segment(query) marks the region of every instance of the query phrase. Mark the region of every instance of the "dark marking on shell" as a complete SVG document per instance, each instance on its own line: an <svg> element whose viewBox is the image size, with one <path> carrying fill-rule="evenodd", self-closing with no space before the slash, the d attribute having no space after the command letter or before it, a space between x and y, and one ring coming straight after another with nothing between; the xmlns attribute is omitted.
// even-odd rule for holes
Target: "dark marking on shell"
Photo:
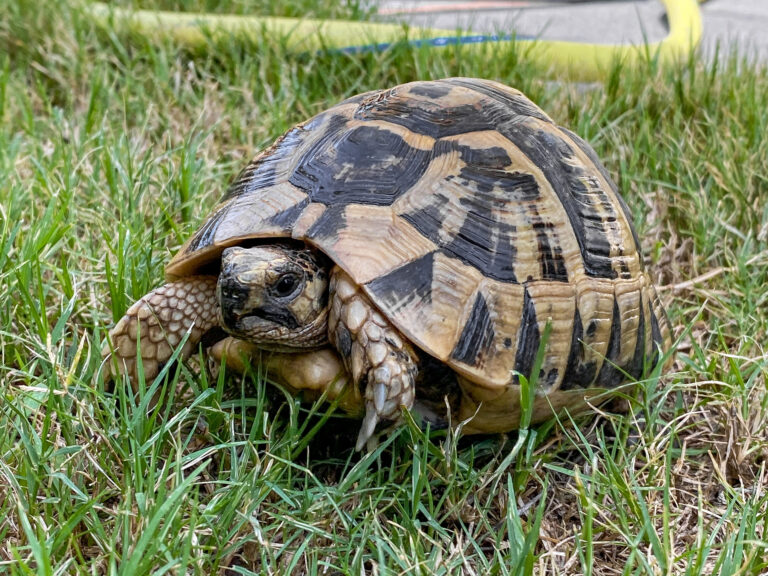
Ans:
<svg viewBox="0 0 768 576"><path fill-rule="evenodd" d="M228 204L221 207L208 218L205 222L198 230L185 251L191 253L208 247L212 245L214 240L217 229L226 216L229 211L231 204Z"/></svg>
<svg viewBox="0 0 768 576"><path fill-rule="evenodd" d="M635 349L633 356L628 365L624 367L624 371L631 377L636 380L641 378L644 369L645 355L645 320L644 307L641 292L638 325L636 331L637 337Z"/></svg>
<svg viewBox="0 0 768 576"><path fill-rule="evenodd" d="M538 380L537 390L540 392L551 391L554 387L557 381L559 374L558 368L554 367L547 372L543 377Z"/></svg>
<svg viewBox="0 0 768 576"><path fill-rule="evenodd" d="M493 170L477 169L471 163L473 153L463 153L466 147L462 147L462 158L470 164L459 173L466 179L462 183L466 186L476 185L480 191L489 192L497 186L502 192L491 207L504 216L503 209L504 201L525 206L527 218L536 232L541 270L540 279L562 282L568 282L568 277L561 247L558 241L555 225L551 222L544 221L538 213L536 200L540 199L540 191L538 183L532 174L516 172L501 172Z"/></svg>
<svg viewBox="0 0 768 576"><path fill-rule="evenodd" d="M359 105L353 114L354 119L369 119L366 113L370 110L374 110L386 107L386 101L397 96L398 90L396 87L388 90L380 90L369 93L366 98L360 100Z"/></svg>
<svg viewBox="0 0 768 576"><path fill-rule="evenodd" d="M490 179L486 191L490 190L499 180L503 180L506 173L505 169L513 162L505 149L500 147L477 148L463 145L454 140L444 140L435 142L434 155L439 156L443 154L458 151L460 157L467 165L463 170L469 169L471 173L480 174Z"/></svg>
<svg viewBox="0 0 768 576"><path fill-rule="evenodd" d="M469 366L478 366L493 344L495 333L487 304L484 296L478 292L469 317L465 325L461 335L452 352L451 358Z"/></svg>
<svg viewBox="0 0 768 576"><path fill-rule="evenodd" d="M466 164L459 172L458 181L471 190L475 189L488 194L493 193L494 204L489 204L488 208L501 207L505 202L526 201L538 199L540 192L535 177L531 174L507 170L512 161L505 149L499 147L481 148L474 148L462 145L455 141L440 141L435 144L435 156L458 151L460 158Z"/></svg>
<svg viewBox="0 0 768 576"><path fill-rule="evenodd" d="M451 141L436 144L436 155L456 148L466 165L460 171L458 182L467 190L477 190L476 194L460 197L460 203L465 209L465 220L457 236L446 248L458 258L482 271L484 275L505 282L519 282L513 270L517 247L513 242L515 227L509 222L515 218L508 206L525 206L528 218L536 231L541 265L541 279L554 281L567 282L568 278L562 253L553 224L542 220L538 213L535 202L540 196L539 186L533 174L506 171L511 161L505 150L497 147L474 149Z"/></svg>
<svg viewBox="0 0 768 576"><path fill-rule="evenodd" d="M623 279L632 279L632 274L627 263L626 259L622 258L619 262L619 277ZM624 256L624 251L623 249L619 251L619 256Z"/></svg>
<svg viewBox="0 0 768 576"><path fill-rule="evenodd" d="M596 380L596 384L601 387L608 388L612 388L621 383L624 378L617 361L621 351L621 337L622 329L620 312L618 302L614 299L611 329L606 354Z"/></svg>
<svg viewBox="0 0 768 576"><path fill-rule="evenodd" d="M438 99L449 94L452 90L451 86L446 82L436 81L434 82L423 82L410 86L409 92L413 94L430 98Z"/></svg>
<svg viewBox="0 0 768 576"><path fill-rule="evenodd" d="M561 136L545 129L535 129L523 122L509 122L498 126L498 130L513 142L542 172L557 195L566 213L580 248L586 272L589 276L612 279L616 277L611 256L611 244L606 226L611 222L604 222L602 214L604 209L610 211L610 204L606 194L599 187L599 181L591 176L591 193L583 181L590 178L589 171L573 164L574 151ZM615 214L612 219L609 213L608 220L615 222Z"/></svg>
<svg viewBox="0 0 768 576"><path fill-rule="evenodd" d="M442 250L446 254L478 269L486 276L502 282L518 283L514 270L514 265L517 249L512 241L513 237L514 227L508 224L489 221L486 215L471 209L467 211L465 219L461 227L451 240Z"/></svg>
<svg viewBox="0 0 768 576"><path fill-rule="evenodd" d="M285 232L289 233L298 218L309 203L309 199L305 199L300 202L274 215L269 219L269 223L282 228Z"/></svg>
<svg viewBox="0 0 768 576"><path fill-rule="evenodd" d="M514 271L517 248L514 243L515 227L512 223L517 203L529 202L539 197L539 188L534 176L528 173L510 172L505 169L511 162L506 152L500 148L474 149L450 141L437 143L435 150L436 156L457 150L465 164L457 176L447 176L447 180L456 180L467 193L457 197L438 192L433 194L429 203L416 210L401 215L423 235L442 248L446 254L478 269L486 276L502 282L519 283ZM457 213L465 217L458 231L447 229L446 221L454 218ZM551 276L556 277L564 268L555 261ZM551 260L556 260L559 245L551 250Z"/></svg>
<svg viewBox="0 0 768 576"><path fill-rule="evenodd" d="M445 85L446 94L453 87L469 89L478 95L476 103L447 106L443 103L409 99L406 91L401 98L397 92L365 102L354 114L354 118L366 120L381 120L402 126L414 133L425 135L438 139L471 132L494 130L501 122L516 122L522 117L532 116L547 122L551 122L541 110L523 96L514 96L484 83L458 79L449 79L443 81L431 83L424 88L412 86L408 90L415 95L419 89L437 94L440 84Z"/></svg>
<svg viewBox="0 0 768 576"><path fill-rule="evenodd" d="M489 111L482 113L473 105L460 105L447 107L441 104L425 101L417 101L394 97L381 99L360 106L353 116L357 119L364 120L379 120L401 126L416 134L429 136L436 139L477 131L493 130L495 120L487 117Z"/></svg>
<svg viewBox="0 0 768 576"><path fill-rule="evenodd" d="M293 153L307 135L307 130L311 125L305 126L296 126L281 136L268 148L260 154L242 170L229 187L222 198L222 202L228 201L243 195L249 193L275 185L278 179L277 167L281 160L285 159L288 154Z"/></svg>
<svg viewBox="0 0 768 576"><path fill-rule="evenodd" d="M361 126L350 130L330 133L307 152L290 178L291 183L307 192L312 201L330 205L357 203L368 205L389 206L404 193L412 188L427 168L431 152L411 147L402 137L395 133L375 126Z"/></svg>
<svg viewBox="0 0 768 576"><path fill-rule="evenodd" d="M549 281L568 282L568 276L562 252L562 248L558 239L557 229L552 222L543 220L538 212L537 203L531 202L526 204L528 220L536 234L538 250L538 259L540 267L540 278Z"/></svg>
<svg viewBox="0 0 768 576"><path fill-rule="evenodd" d="M517 95L511 93L503 90L487 82L478 82L467 79L452 79L449 81L453 84L465 87L488 97L501 104L504 109L508 110L508 114L512 114L519 116L533 117L551 124L551 120L543 113L541 109L534 104L526 97L521 94Z"/></svg>
<svg viewBox="0 0 768 576"><path fill-rule="evenodd" d="M345 204L329 206L314 222L305 233L305 237L319 242L321 240L332 240L336 238L339 231L346 227L346 223Z"/></svg>
<svg viewBox="0 0 768 576"><path fill-rule="evenodd" d="M596 372L596 366L594 362L584 363L583 325L578 307L575 307L571 345L565 373L564 379L561 385L561 390L567 390L581 388L587 388L593 382ZM591 320L589 325L597 327L595 321Z"/></svg>
<svg viewBox="0 0 768 576"><path fill-rule="evenodd" d="M561 127L561 130L570 137L584 154L588 157L591 162L611 188L616 197L630 229L635 244L635 248L640 254L641 250L641 244L634 225L634 221L630 210L624 199L620 193L618 187L604 166L591 146L578 135L566 128ZM640 269L644 270L644 263L642 258L640 258Z"/></svg>
<svg viewBox="0 0 768 576"><path fill-rule="evenodd" d="M445 220L449 215L448 211L451 205L451 201L448 196L440 192L436 192L430 195L430 202L424 206L414 211L402 214L403 218L415 227L418 232L423 236L430 239L436 244L441 242L440 232L443 228L443 224Z"/></svg>
<svg viewBox="0 0 768 576"><path fill-rule="evenodd" d="M523 312L518 335L518 342L514 368L516 372L530 379L541 338L537 320L535 306L529 291L525 288L523 306Z"/></svg>
<svg viewBox="0 0 768 576"><path fill-rule="evenodd" d="M416 302L431 304L432 300L433 267L434 263L434 253L429 253L370 282L366 285L375 301L379 301L394 311L398 311Z"/></svg>
<svg viewBox="0 0 768 576"><path fill-rule="evenodd" d="M551 222L544 222L539 220L533 223L533 227L536 232L538 251L538 256L541 269L541 278L549 281L568 282L568 276L562 254L562 248L557 242L556 230L554 226Z"/></svg>

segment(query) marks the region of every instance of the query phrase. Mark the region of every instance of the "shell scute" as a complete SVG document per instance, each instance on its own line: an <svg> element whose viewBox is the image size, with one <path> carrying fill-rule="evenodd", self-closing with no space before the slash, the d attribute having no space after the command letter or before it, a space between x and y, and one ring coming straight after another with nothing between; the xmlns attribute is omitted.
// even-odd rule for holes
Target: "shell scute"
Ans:
<svg viewBox="0 0 768 576"><path fill-rule="evenodd" d="M390 205L401 195L412 188L423 172L431 156L431 151L411 146L402 136L383 127L375 126L357 126L347 130L328 133L328 140L323 139L308 153L289 179L292 184L306 191L311 201L329 205L361 203L367 205Z"/></svg>

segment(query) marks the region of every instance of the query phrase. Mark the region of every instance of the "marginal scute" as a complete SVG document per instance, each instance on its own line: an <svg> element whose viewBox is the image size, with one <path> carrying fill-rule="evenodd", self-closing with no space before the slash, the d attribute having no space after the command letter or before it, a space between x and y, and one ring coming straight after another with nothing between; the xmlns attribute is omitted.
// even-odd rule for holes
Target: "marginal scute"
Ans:
<svg viewBox="0 0 768 576"><path fill-rule="evenodd" d="M584 365L595 365L595 373L599 371L607 354L613 317L614 293L614 281L606 279L595 279L584 276L575 281L576 301L583 327L582 341L584 345Z"/></svg>
<svg viewBox="0 0 768 576"><path fill-rule="evenodd" d="M465 324L460 337L450 357L457 362L473 366L480 366L486 359L494 342L495 337L494 322L490 315L488 306L485 297L482 293L478 293L475 297L469 317Z"/></svg>
<svg viewBox="0 0 768 576"><path fill-rule="evenodd" d="M621 379L621 372L620 359L622 326L620 320L620 310L615 299L611 318L610 335L605 357L601 368L596 380L596 384L602 387L610 387Z"/></svg>
<svg viewBox="0 0 768 576"><path fill-rule="evenodd" d="M615 296L619 311L619 322L622 327L622 336L618 364L623 368L629 367L633 359L638 341L642 306L642 301L645 285L645 276L638 275L633 278L627 279L621 279L616 282Z"/></svg>
<svg viewBox="0 0 768 576"><path fill-rule="evenodd" d="M523 299L522 314L518 336L518 343L513 368L516 377L522 375L530 380L536 357L541 341L542 332L535 300L530 291L526 288Z"/></svg>
<svg viewBox="0 0 768 576"><path fill-rule="evenodd" d="M567 373L566 369L572 342L573 323L576 306L576 296L572 284L537 282L529 285L527 290L537 321L537 331L542 339L548 329L548 337L544 349L545 353L541 371L537 376L537 393L542 394L558 389ZM523 372L524 377L533 378L529 368L527 373ZM532 351L534 356L538 351L538 346Z"/></svg>
<svg viewBox="0 0 768 576"><path fill-rule="evenodd" d="M230 203L228 213L237 215L234 217L221 219L215 232L214 241L218 243L234 237L244 237L253 233L251 222L256 221L263 222L259 231L259 237L280 236L288 236L292 226L300 212L295 209L307 202L307 195L303 190L284 182L275 185L267 190L262 190L238 197Z"/></svg>

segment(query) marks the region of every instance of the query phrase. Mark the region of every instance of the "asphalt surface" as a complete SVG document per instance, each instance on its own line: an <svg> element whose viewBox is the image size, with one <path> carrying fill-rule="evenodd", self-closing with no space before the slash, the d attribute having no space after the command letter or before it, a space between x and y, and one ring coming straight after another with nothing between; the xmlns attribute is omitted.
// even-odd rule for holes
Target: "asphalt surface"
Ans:
<svg viewBox="0 0 768 576"><path fill-rule="evenodd" d="M664 5L655 0L619 0L596 2L563 3L539 1L535 2L517 2L510 0L379 0L377 3L381 19L407 22L413 26L454 30L458 29L484 33L509 33L513 31L519 36L590 43L622 43L639 44L661 40L667 33ZM703 24L702 53L709 57L713 56L718 45L721 56L736 47L741 55L768 63L768 0L710 0L701 6Z"/></svg>

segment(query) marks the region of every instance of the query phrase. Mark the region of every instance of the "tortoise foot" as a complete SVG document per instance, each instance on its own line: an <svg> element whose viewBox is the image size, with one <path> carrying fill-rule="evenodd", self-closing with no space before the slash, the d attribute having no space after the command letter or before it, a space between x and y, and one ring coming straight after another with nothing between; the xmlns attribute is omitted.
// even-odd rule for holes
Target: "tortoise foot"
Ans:
<svg viewBox="0 0 768 576"><path fill-rule="evenodd" d="M401 408L409 409L414 405L415 387L415 378L417 367L412 357L404 350L395 348L387 342L388 351L383 361L369 370L365 395L365 408L366 413L356 443L356 450L362 450L372 437L378 424L382 422L396 423L401 419Z"/></svg>
<svg viewBox="0 0 768 576"><path fill-rule="evenodd" d="M415 379L418 372L418 357L396 328L380 313L350 277L339 268L335 268L332 274L330 287L331 301L328 324L330 341L338 351L354 382L361 386L366 385L364 395L366 412L356 444L356 449L361 450L373 435L379 423L399 421L402 407L409 409L413 406L415 394Z"/></svg>

